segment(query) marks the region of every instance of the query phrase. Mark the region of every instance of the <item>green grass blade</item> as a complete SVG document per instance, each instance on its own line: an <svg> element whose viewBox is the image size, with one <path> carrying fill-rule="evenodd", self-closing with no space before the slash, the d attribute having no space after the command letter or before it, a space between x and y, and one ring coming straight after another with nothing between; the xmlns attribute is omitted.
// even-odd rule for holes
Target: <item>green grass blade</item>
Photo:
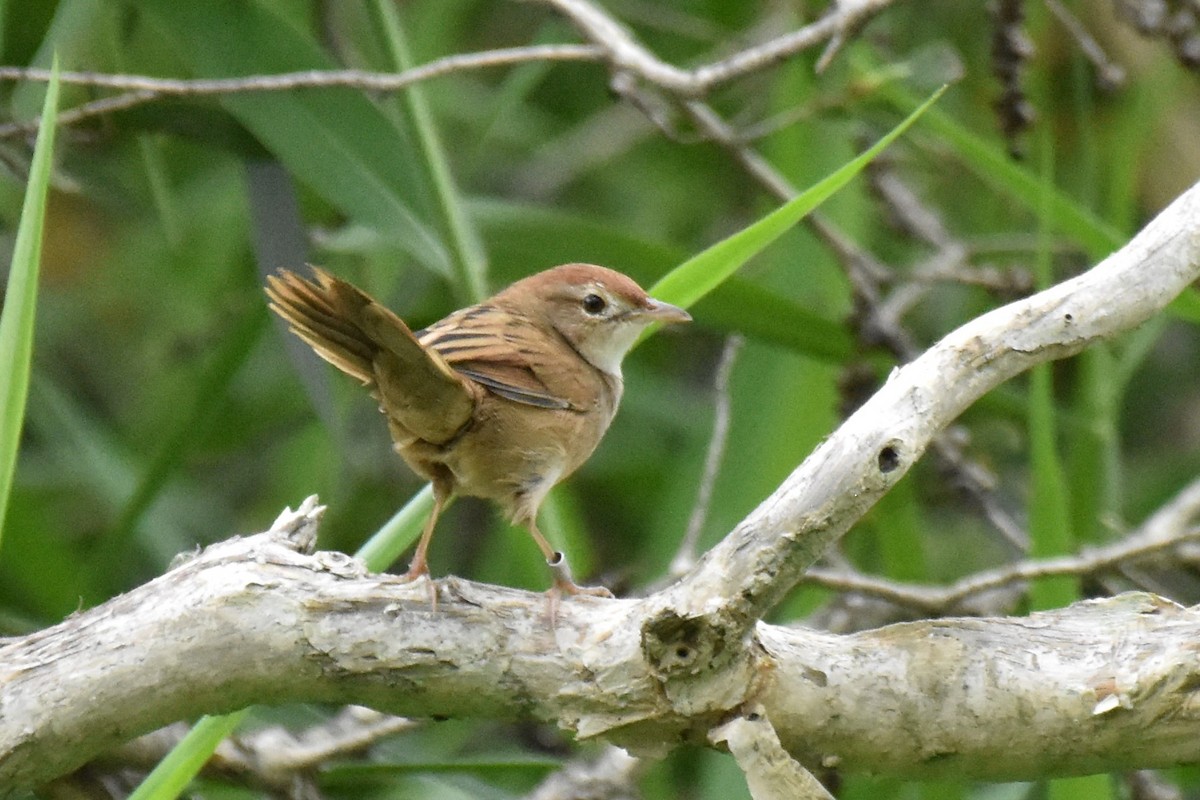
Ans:
<svg viewBox="0 0 1200 800"><path fill-rule="evenodd" d="M212 755L219 743L233 732L248 712L244 710L227 715L202 717L161 762L150 773L129 797L129 800L173 800L179 796Z"/></svg>
<svg viewBox="0 0 1200 800"><path fill-rule="evenodd" d="M38 278L59 96L57 56L53 62L51 79L48 85L18 228L0 323L0 541L2 541L3 523L13 482L29 387Z"/></svg>
<svg viewBox="0 0 1200 800"><path fill-rule="evenodd" d="M431 512L433 505L432 485L430 483L419 492L404 506L356 552L355 557L362 560L372 572L379 572L388 569L417 537L423 523Z"/></svg>
<svg viewBox="0 0 1200 800"><path fill-rule="evenodd" d="M887 147L899 137L938 100L948 87L943 86L872 147L776 210L744 229L713 245L674 269L660 280L650 291L656 298L685 307L691 306L718 286L755 255L792 227L811 211L848 183Z"/></svg>
<svg viewBox="0 0 1200 800"><path fill-rule="evenodd" d="M1030 409L1028 426L1031 454L1031 487L1029 518L1033 557L1050 557L1070 552L1072 540L1067 485L1063 467L1057 448L1057 426L1050 365L1043 364L1032 368L1030 376ZM1075 579L1070 576L1055 576L1034 581L1030 587L1031 606L1042 609L1064 607L1079 597Z"/></svg>
<svg viewBox="0 0 1200 800"><path fill-rule="evenodd" d="M1030 445L1031 489L1028 514L1033 557L1046 557L1068 553L1074 539L1072 528L1066 475L1059 451L1057 414L1052 377L1052 364L1039 364L1030 371L1028 430ZM1053 283L1050 237L1053 223L1052 150L1047 137L1042 146L1042 203L1039 209L1039 238L1034 270L1036 287L1043 290ZM1031 606L1042 609L1064 607L1078 598L1076 579L1070 576L1055 576L1034 581L1030 587Z"/></svg>
<svg viewBox="0 0 1200 800"><path fill-rule="evenodd" d="M417 140L431 178L432 188L448 237L457 283L471 303L479 302L487 296L487 261L480 237L467 215L427 102L424 87L414 84L403 93L403 100L414 126ZM400 71L411 68L414 64L396 4L389 1L378 0L374 5L395 68Z"/></svg>
<svg viewBox="0 0 1200 800"><path fill-rule="evenodd" d="M1047 203L1052 229L1068 236L1096 259L1106 256L1125 242L1126 237L1067 195L1053 188L1049 189L1049 197L1042 201L1046 189L1035 173L1013 161L1001 145L977 135L960 124L948 113L935 109L924 115L923 126L936 133L940 141L948 144L981 179L1025 205L1031 212L1037 214L1043 202ZM916 105L916 99L898 82L886 82L880 86L880 94L897 108L908 109Z"/></svg>

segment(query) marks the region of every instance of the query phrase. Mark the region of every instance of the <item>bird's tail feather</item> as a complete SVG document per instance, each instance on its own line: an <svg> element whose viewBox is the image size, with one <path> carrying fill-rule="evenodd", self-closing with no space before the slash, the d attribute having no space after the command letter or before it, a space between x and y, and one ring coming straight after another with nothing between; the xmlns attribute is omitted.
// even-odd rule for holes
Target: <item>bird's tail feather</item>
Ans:
<svg viewBox="0 0 1200 800"><path fill-rule="evenodd" d="M266 292L270 300L270 308L287 321L292 331L311 346L319 356L369 387L375 384L373 359L380 346L371 335L356 323L362 308L374 302L368 296L349 284L318 268L313 268L315 281L308 280L290 271L281 270L278 275L268 276Z"/></svg>

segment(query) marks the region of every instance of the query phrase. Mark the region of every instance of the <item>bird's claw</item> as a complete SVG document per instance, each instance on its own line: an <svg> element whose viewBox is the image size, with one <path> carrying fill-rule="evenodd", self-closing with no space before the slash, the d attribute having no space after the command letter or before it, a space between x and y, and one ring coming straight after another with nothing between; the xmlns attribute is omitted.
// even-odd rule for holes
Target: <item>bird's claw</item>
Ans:
<svg viewBox="0 0 1200 800"><path fill-rule="evenodd" d="M616 597L612 591L603 586L594 586L590 587L580 586L574 583L568 583L557 587L561 593L571 595L580 595L605 598L611 599Z"/></svg>
<svg viewBox="0 0 1200 800"><path fill-rule="evenodd" d="M431 610L436 612L437 608L437 586L432 577L429 571L427 563L414 559L408 570L399 579L405 583L410 583L425 578Z"/></svg>
<svg viewBox="0 0 1200 800"><path fill-rule="evenodd" d="M568 563L564 554L556 551L547 562L553 576L553 584L547 593L548 611L551 627L556 627L558 605L563 595L613 598L616 596L607 588L602 586L588 587L580 586L574 582Z"/></svg>

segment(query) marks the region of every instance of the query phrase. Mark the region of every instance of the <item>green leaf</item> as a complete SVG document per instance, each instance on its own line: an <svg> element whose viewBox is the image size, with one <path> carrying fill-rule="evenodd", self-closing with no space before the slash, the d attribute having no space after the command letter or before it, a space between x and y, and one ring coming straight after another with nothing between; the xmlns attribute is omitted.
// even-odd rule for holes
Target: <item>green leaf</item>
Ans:
<svg viewBox="0 0 1200 800"><path fill-rule="evenodd" d="M448 276L451 263L445 247L426 219L431 194L423 174L412 159L413 146L403 131L357 89L323 89L276 92L246 92L221 95L219 102L295 175L345 214L391 236L425 266ZM206 4L180 3L170 0L146 0L137 6L155 16L163 36L175 43L175 52L196 75L206 77L239 77L316 69L333 69L337 66L311 37L257 2Z"/></svg>
<svg viewBox="0 0 1200 800"><path fill-rule="evenodd" d="M682 264L663 277L651 290L651 294L660 299L686 308L694 304L722 283L751 258L777 239L810 212L844 186L902 134L941 97L948 87L944 85L896 127L865 152L766 216L746 228L715 244Z"/></svg>
<svg viewBox="0 0 1200 800"><path fill-rule="evenodd" d="M247 714L245 710L222 716L207 716L200 719L185 736L129 796L129 800L173 800L179 796L212 755L219 743L233 732Z"/></svg>
<svg viewBox="0 0 1200 800"><path fill-rule="evenodd" d="M363 561L369 569L375 572L382 572L392 565L416 539L433 507L432 484L428 484L415 495L356 552L355 557Z"/></svg>
<svg viewBox="0 0 1200 800"><path fill-rule="evenodd" d="M1028 511L1032 556L1047 557L1069 553L1074 540L1066 476L1058 446L1057 412L1050 364L1038 364L1030 372L1028 429L1031 466L1030 477L1031 489ZM1038 289L1045 289L1053 283L1050 235L1053 223L1052 152L1048 137L1042 137L1042 203L1039 207L1039 244L1035 266L1035 280ZM1034 581L1029 589L1033 607L1045 609L1066 606L1078 598L1077 582L1072 576L1055 576Z"/></svg>
<svg viewBox="0 0 1200 800"><path fill-rule="evenodd" d="M30 380L37 288L59 97L58 61L56 56L42 109L41 123L36 142L14 247L13 258L0 319L0 541L2 541L3 523L13 483Z"/></svg>
<svg viewBox="0 0 1200 800"><path fill-rule="evenodd" d="M704 320L705 324L729 332L738 332L746 337L786 347L806 356L829 363L842 364L854 354L856 344L845 326L819 315L797 302L735 275L693 307L695 314Z"/></svg>

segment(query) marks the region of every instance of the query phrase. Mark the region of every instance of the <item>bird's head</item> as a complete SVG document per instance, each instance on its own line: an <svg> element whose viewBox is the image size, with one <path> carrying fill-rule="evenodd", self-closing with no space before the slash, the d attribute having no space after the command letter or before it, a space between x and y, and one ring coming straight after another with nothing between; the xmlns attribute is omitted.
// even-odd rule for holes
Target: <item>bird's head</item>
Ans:
<svg viewBox="0 0 1200 800"><path fill-rule="evenodd" d="M515 283L495 298L512 303L528 316L541 317L560 334L592 365L609 374L619 375L621 362L642 331L653 322L671 323L691 321L691 317L685 310L650 297L634 280L618 272L600 266L576 263L559 266L536 274Z"/></svg>

